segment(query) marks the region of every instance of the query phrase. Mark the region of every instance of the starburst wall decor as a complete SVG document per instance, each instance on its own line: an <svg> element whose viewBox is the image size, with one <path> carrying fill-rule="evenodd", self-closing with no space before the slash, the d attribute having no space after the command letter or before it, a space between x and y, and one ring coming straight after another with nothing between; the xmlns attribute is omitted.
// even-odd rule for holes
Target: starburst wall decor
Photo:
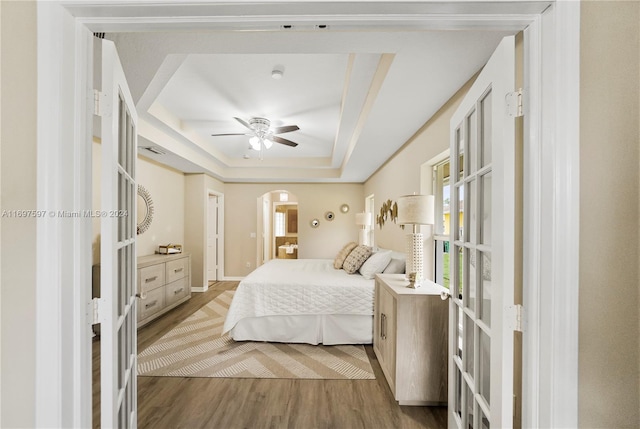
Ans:
<svg viewBox="0 0 640 429"><path fill-rule="evenodd" d="M390 200L385 201L380 208L380 213L376 217L376 222L381 230L387 221L392 221L396 224L398 213L397 203ZM404 224L399 226L404 229Z"/></svg>

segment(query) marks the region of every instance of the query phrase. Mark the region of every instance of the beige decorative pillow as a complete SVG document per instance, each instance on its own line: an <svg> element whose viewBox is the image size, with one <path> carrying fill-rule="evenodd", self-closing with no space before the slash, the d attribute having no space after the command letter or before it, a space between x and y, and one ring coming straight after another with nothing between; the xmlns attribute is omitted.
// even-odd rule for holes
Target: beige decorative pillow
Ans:
<svg viewBox="0 0 640 429"><path fill-rule="evenodd" d="M350 253L345 260L343 264L343 268L347 273L352 274L359 270L365 261L371 256L372 252L372 248L368 246L360 245L353 249Z"/></svg>
<svg viewBox="0 0 640 429"><path fill-rule="evenodd" d="M341 269L345 260L352 250L358 246L355 242L349 242L341 249L334 260L334 268L337 269Z"/></svg>

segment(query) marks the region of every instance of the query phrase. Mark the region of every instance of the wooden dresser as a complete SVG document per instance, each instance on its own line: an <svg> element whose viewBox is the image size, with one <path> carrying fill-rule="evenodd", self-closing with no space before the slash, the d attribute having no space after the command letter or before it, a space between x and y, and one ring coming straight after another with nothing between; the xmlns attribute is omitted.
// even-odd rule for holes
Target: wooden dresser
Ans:
<svg viewBox="0 0 640 429"><path fill-rule="evenodd" d="M189 299L191 295L190 266L190 254L181 253L169 255L153 255L137 257L137 290L140 297L138 304L138 327L143 326L173 308Z"/></svg>
<svg viewBox="0 0 640 429"><path fill-rule="evenodd" d="M373 347L387 381L399 405L428 405L445 404L447 400L448 309L448 302L441 299L441 292L447 290L428 280L418 289L407 288L408 281L404 280L404 274L377 274L375 284L374 334Z"/></svg>

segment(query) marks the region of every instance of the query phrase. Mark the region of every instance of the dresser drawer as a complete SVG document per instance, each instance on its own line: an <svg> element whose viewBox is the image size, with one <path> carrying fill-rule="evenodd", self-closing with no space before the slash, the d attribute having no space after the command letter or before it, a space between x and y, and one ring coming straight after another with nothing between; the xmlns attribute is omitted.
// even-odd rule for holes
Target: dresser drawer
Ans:
<svg viewBox="0 0 640 429"><path fill-rule="evenodd" d="M185 277L181 279L171 283L167 284L165 288L165 304L168 306L181 299L188 295L190 291L188 285L189 277Z"/></svg>
<svg viewBox="0 0 640 429"><path fill-rule="evenodd" d="M189 258L182 258L180 259L173 260L166 263L166 283L170 283L189 275Z"/></svg>
<svg viewBox="0 0 640 429"><path fill-rule="evenodd" d="M140 285L139 289L142 294L146 293L152 290L162 286L165 284L165 273L164 264L159 264L138 269L138 284Z"/></svg>
<svg viewBox="0 0 640 429"><path fill-rule="evenodd" d="M143 320L159 311L165 307L165 288L158 288L153 290L148 293L144 297L140 299L139 303L138 320Z"/></svg>

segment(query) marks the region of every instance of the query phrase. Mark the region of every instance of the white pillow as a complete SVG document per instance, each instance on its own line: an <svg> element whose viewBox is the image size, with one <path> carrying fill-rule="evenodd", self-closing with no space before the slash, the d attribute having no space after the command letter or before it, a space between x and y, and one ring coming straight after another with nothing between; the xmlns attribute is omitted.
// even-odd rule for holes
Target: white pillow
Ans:
<svg viewBox="0 0 640 429"><path fill-rule="evenodd" d="M403 274L405 273L406 265L406 261L405 259L401 259L391 258L391 260L384 270L383 273L390 274Z"/></svg>
<svg viewBox="0 0 640 429"><path fill-rule="evenodd" d="M392 274L404 274L406 269L406 255L405 253L393 251L391 255L391 259L389 263L385 269L384 269L383 273Z"/></svg>
<svg viewBox="0 0 640 429"><path fill-rule="evenodd" d="M382 273L391 260L391 256L392 252L390 251L380 251L372 254L362 265L359 270L360 274L367 279L373 279L376 273Z"/></svg>

